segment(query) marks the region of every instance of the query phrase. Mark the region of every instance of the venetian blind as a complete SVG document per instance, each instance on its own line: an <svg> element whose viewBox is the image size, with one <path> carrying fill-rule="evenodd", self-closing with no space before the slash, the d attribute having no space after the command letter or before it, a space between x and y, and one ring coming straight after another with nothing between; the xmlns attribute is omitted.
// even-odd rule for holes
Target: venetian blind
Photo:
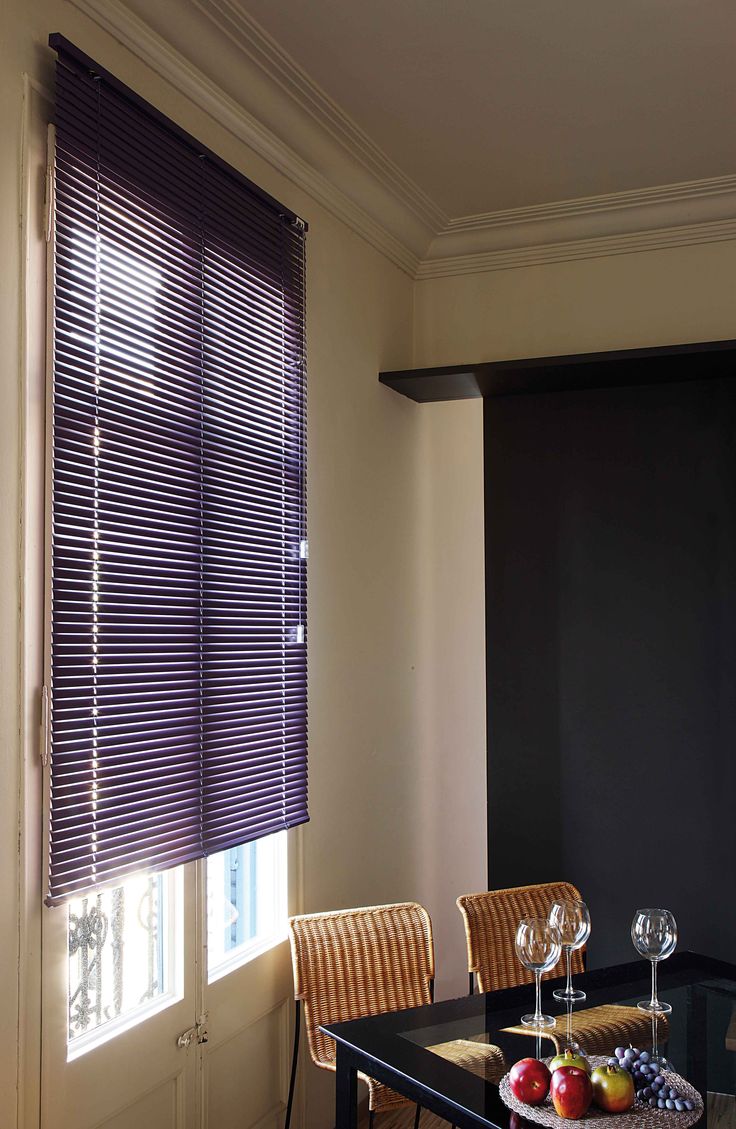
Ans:
<svg viewBox="0 0 736 1129"><path fill-rule="evenodd" d="M304 224L57 35L50 37L58 56L56 93L52 523L50 904L143 869L158 871L307 820L305 603Z"/></svg>

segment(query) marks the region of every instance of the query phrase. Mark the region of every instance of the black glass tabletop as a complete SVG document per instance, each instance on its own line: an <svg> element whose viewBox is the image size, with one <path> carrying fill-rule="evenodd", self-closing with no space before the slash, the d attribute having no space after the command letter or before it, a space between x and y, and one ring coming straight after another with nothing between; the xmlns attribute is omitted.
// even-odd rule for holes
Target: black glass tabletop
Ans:
<svg viewBox="0 0 736 1129"><path fill-rule="evenodd" d="M543 981L543 1011L554 1017L556 1026L538 1030L521 1026L521 1014L532 1010L534 986L465 997L324 1028L338 1043L338 1095L339 1129L349 1129L353 1123L345 1088L351 1071L362 1070L459 1126L493 1126L504 1129L515 1123L499 1096L498 1081L514 1062L525 1057L549 1057L571 1045L588 1055L612 1055L616 1047L632 1045L655 1052L669 1061L670 1068L688 1080L706 1098L707 1094L725 1096L711 1102L711 1129L736 1128L736 965L681 952L659 966L659 997L672 1006L671 1014L654 1019L636 1005L650 996L650 965L644 960L588 972L575 978L575 986L586 991L586 999L572 1006L556 1001L551 994L560 981ZM708 1126L708 1101L698 1125Z"/></svg>

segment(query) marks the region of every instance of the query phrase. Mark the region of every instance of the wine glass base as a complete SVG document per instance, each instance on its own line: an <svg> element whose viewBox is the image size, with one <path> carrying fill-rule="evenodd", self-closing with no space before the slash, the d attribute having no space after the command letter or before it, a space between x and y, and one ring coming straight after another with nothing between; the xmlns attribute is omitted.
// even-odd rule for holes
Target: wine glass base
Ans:
<svg viewBox="0 0 736 1129"><path fill-rule="evenodd" d="M553 997L558 1000L565 1002L585 1000L587 997L585 992L579 989L572 989L568 992L567 988L562 988L553 990Z"/></svg>
<svg viewBox="0 0 736 1129"><path fill-rule="evenodd" d="M650 1001L642 1001L637 1004L637 1008L649 1014L656 1015L669 1014L672 1010L672 1006L666 1002L658 1001L655 1004Z"/></svg>
<svg viewBox="0 0 736 1129"><path fill-rule="evenodd" d="M546 1028L556 1026L556 1021L554 1017L542 1014L538 1015L528 1014L521 1017L521 1024L526 1027L535 1028Z"/></svg>

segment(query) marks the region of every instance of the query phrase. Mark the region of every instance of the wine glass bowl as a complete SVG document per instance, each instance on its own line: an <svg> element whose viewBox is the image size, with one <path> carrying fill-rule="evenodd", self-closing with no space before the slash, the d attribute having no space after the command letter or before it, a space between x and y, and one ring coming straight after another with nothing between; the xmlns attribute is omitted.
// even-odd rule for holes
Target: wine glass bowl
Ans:
<svg viewBox="0 0 736 1129"><path fill-rule="evenodd" d="M582 947L587 941L591 931L590 913L585 902L579 899L569 899L561 898L554 902L549 913L550 924L558 930L561 940L561 945L566 961L566 987L553 990L553 997L564 1002L579 1001L586 999L586 992L572 987L571 959L572 952Z"/></svg>
<svg viewBox="0 0 736 1129"><path fill-rule="evenodd" d="M558 929L543 917L525 917L520 922L517 929L515 943L517 956L521 964L535 975L535 1012L522 1016L521 1025L538 1028L555 1026L556 1021L552 1016L541 1014L541 975L558 964L561 953L561 939Z"/></svg>
<svg viewBox="0 0 736 1129"><path fill-rule="evenodd" d="M658 999L657 990L657 964L672 954L676 948L678 934L675 918L669 910L658 908L647 908L636 911L631 926L631 937L635 948L640 955L652 963L652 992L650 1000L639 1002L637 1006L642 1010L654 1015L670 1013L672 1009L671 1005Z"/></svg>

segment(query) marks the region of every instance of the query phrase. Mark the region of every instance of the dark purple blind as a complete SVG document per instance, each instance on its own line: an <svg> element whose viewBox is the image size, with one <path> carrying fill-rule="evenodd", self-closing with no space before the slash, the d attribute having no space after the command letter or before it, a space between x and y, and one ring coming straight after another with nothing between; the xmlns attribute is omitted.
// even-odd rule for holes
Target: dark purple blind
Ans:
<svg viewBox="0 0 736 1129"><path fill-rule="evenodd" d="M306 716L306 581L304 379L304 224L61 39L51 37L57 53L54 310L50 904L137 871L167 868L307 821Z"/></svg>

